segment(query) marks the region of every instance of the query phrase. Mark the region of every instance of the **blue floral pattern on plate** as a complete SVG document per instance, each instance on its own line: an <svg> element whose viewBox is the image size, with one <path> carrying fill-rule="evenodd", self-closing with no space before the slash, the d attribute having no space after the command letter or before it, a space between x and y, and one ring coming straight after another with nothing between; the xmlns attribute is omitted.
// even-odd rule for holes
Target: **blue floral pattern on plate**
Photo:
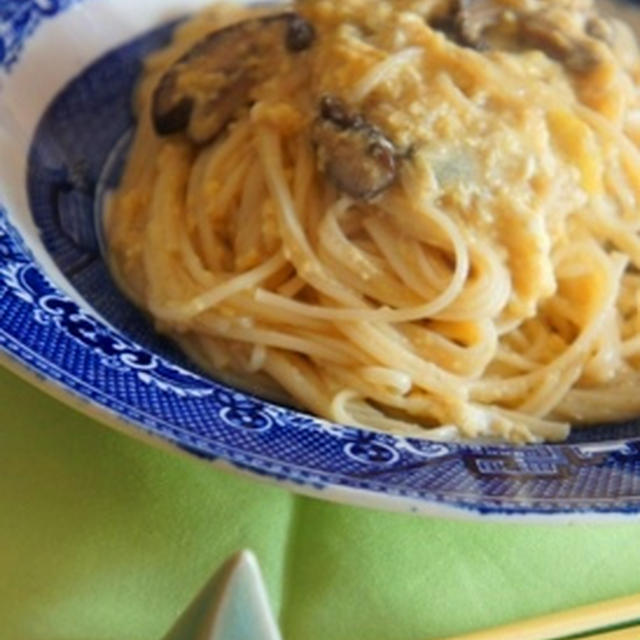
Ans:
<svg viewBox="0 0 640 640"><path fill-rule="evenodd" d="M80 0L1 0L0 5L0 69L10 70L17 60L26 40L35 30L44 18L52 17L66 9L73 3Z"/></svg>
<svg viewBox="0 0 640 640"><path fill-rule="evenodd" d="M69 282L96 312L84 308L51 283L11 222L7 211L0 206L0 350L39 376L150 435L157 436L203 458L225 460L239 469L335 495L344 490L341 497L375 504L428 510L438 504L477 514L640 514L640 430L637 422L578 432L571 444L522 447L430 442L335 425L219 384L190 364L170 343L156 335L147 319L119 295L100 254L101 239L95 211L102 193L115 184L132 127L129 99L143 57L170 37L172 25L163 26L104 56L62 89L43 116L31 148L27 183L32 213L46 247ZM22 42L42 18L70 6L71 1L0 1L1 66L7 71L16 60Z"/></svg>

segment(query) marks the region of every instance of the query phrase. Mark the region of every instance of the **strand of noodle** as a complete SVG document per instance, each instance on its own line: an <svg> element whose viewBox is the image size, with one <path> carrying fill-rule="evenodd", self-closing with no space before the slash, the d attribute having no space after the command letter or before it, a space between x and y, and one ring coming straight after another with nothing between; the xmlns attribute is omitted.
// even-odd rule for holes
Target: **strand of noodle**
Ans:
<svg viewBox="0 0 640 640"><path fill-rule="evenodd" d="M631 315L635 315L638 307L638 295L640 292L640 283L637 277L626 272L621 284L622 288L618 300L618 306L621 317L621 319L624 319Z"/></svg>
<svg viewBox="0 0 640 640"><path fill-rule="evenodd" d="M196 221L197 236L205 265L215 272L221 270L223 266L225 250L215 235L215 227L212 223L212 212L215 218L220 217L224 211L212 209L212 200L211 196L199 197L194 197L194 208L192 213ZM200 175L197 186L201 193L207 193L207 189L204 185L217 184L216 177L224 174L222 166L229 157L238 147L242 148L248 145L241 145L243 137L246 138L246 127L238 126L224 139L212 145L203 152L205 159L203 160L204 166Z"/></svg>
<svg viewBox="0 0 640 640"><path fill-rule="evenodd" d="M321 333L331 333L334 327L323 320L319 320L292 313L283 313L282 309L259 304L254 298L254 292L250 290L234 294L233 298L225 300L225 306L239 315L255 318L256 323L297 329L302 328ZM206 320L206 315L201 317Z"/></svg>
<svg viewBox="0 0 640 640"><path fill-rule="evenodd" d="M281 404L291 404L292 399L277 382L264 371L249 372L248 367L253 349L251 346L222 338L218 338L208 335L199 335L192 334L179 334L175 336L175 340L188 357L204 369L209 371L212 376L230 386L242 388L248 392ZM221 364L216 364L215 354L224 359ZM239 348L246 353L243 358L238 357Z"/></svg>
<svg viewBox="0 0 640 640"><path fill-rule="evenodd" d="M179 225L175 224L174 229L175 233L170 233L166 240L175 244L181 258L182 263L186 271L194 282L201 286L210 286L214 278L213 274L206 269L192 244L187 232L188 227L184 225ZM186 201L189 202L189 194L192 187L194 170L199 166L197 160L189 175L187 185L187 194ZM181 209L181 203L174 201L174 206ZM162 253L166 253L169 245L165 245ZM153 211L155 206L152 202L150 210Z"/></svg>
<svg viewBox="0 0 640 640"><path fill-rule="evenodd" d="M412 384L411 377L403 371L386 367L372 366L359 368L358 373L365 381L377 386L381 386L401 395L407 394L411 390Z"/></svg>
<svg viewBox="0 0 640 640"><path fill-rule="evenodd" d="M474 117L478 117L482 112L482 108L477 104L467 97L465 93L454 83L450 75L445 73L438 73L435 79L436 87L443 93L443 101L445 104L449 103L454 105L460 110L465 112L465 118Z"/></svg>
<svg viewBox="0 0 640 640"><path fill-rule="evenodd" d="M419 295L424 295L424 287L407 266L391 237L389 231L379 219L369 217L364 223L365 227L375 242L379 250L383 254L400 278ZM449 305L462 291L467 276L468 266L465 270L464 261L460 262L456 261L456 265L448 286L442 292L423 307L424 317L431 317L437 314Z"/></svg>
<svg viewBox="0 0 640 640"><path fill-rule="evenodd" d="M263 369L276 380L292 397L318 415L327 417L327 410L332 400L326 392L324 385L312 368L300 357L285 354L269 349Z"/></svg>
<svg viewBox="0 0 640 640"><path fill-rule="evenodd" d="M309 204L310 197L313 187L313 180L314 164L311 147L301 136L296 141L296 154L294 164L295 168L293 188L293 202L301 224L303 228L308 228L310 220L308 214L310 209Z"/></svg>
<svg viewBox="0 0 640 640"><path fill-rule="evenodd" d="M281 151L277 137L273 131L261 127L257 132L258 148L270 191L277 206L282 236L285 242L285 255L293 262L299 275L330 298L352 306L363 304L358 296L326 273L324 268L309 244L299 223L295 208L283 174Z"/></svg>
<svg viewBox="0 0 640 640"><path fill-rule="evenodd" d="M418 421L421 428L430 430L439 426L437 425L448 426L445 422L448 411L447 403L436 397L427 395L422 392L412 391L410 395L402 396L395 394L381 392L377 392L372 398L377 404L389 407L397 411ZM428 436L428 431L423 434ZM455 428L459 431L459 425Z"/></svg>
<svg viewBox="0 0 640 640"><path fill-rule="evenodd" d="M318 241L318 232L321 220L326 210L336 200L336 195L331 185L324 181L321 182L321 176L314 176L314 180L311 182L308 194L306 200L306 211L305 215L306 231L309 242L312 247L317 247Z"/></svg>
<svg viewBox="0 0 640 640"><path fill-rule="evenodd" d="M264 373L257 373L250 377L246 375L246 364L249 353L247 346L233 341L191 332L172 336L182 350L190 359L217 379L232 386L238 386L239 381L246 380L245 389L250 392L256 391L256 385L260 383L265 384L265 388L260 390L260 394L272 393L275 385Z"/></svg>
<svg viewBox="0 0 640 640"><path fill-rule="evenodd" d="M266 279L274 274L287 264L282 252L278 252L259 266L244 273L230 278L224 282L213 287L190 300L179 304L163 305L156 303L149 306L152 313L167 321L178 321L183 322L190 319L219 304L226 299L241 291L253 288Z"/></svg>
<svg viewBox="0 0 640 640"><path fill-rule="evenodd" d="M536 380L554 370L571 365L585 353L597 336L604 321L608 310L615 302L619 285L619 281L626 266L626 259L620 255L613 256L611 260L600 250L593 250L591 257L592 265L599 264L605 275L605 281L600 305L575 341L562 354L549 364L543 366L534 372L505 380L484 380L474 381L471 386L471 393L474 400L486 402L492 402L517 395L522 396L531 385L535 384Z"/></svg>
<svg viewBox="0 0 640 640"><path fill-rule="evenodd" d="M390 392L382 388L372 389L353 370L338 369L331 373L338 381L343 388L355 390L361 396L375 402L376 404L393 408L418 421L418 428L422 430L421 435L436 440L438 430L442 429L444 433L459 435L460 427L445 423L448 412L448 402L436 396L429 396L413 391L411 395L403 396ZM486 410L468 405L471 412L482 416L486 415ZM371 412L374 408L368 403L362 405ZM474 434L474 431L468 431L466 435L470 436ZM436 427L433 423L443 425Z"/></svg>
<svg viewBox="0 0 640 640"><path fill-rule="evenodd" d="M367 208L362 206L358 201L353 200L343 195L339 200L345 200L349 202L350 206L341 208L337 213L342 231L345 235L354 240L366 241L368 239L365 234L362 222L363 218L367 216Z"/></svg>
<svg viewBox="0 0 640 640"><path fill-rule="evenodd" d="M535 369L539 366L539 363L528 358L520 354L514 352L503 346L496 351L494 358L494 362L508 365L516 369L527 371L531 371Z"/></svg>
<svg viewBox="0 0 640 640"><path fill-rule="evenodd" d="M381 270L380 277L364 278L354 269L349 267L348 262L337 252L328 252L324 243L319 246L318 254L327 270L353 291L363 300L369 300L366 304L356 308L370 309L389 308L405 308L422 302L411 293L403 289L399 283L393 281L385 270ZM330 299L326 305L330 305Z"/></svg>
<svg viewBox="0 0 640 640"><path fill-rule="evenodd" d="M545 312L548 314L552 314L566 319L579 328L581 321L582 310L571 304L571 302L564 298L554 297L547 301L545 305Z"/></svg>
<svg viewBox="0 0 640 640"><path fill-rule="evenodd" d="M398 266L391 265L413 290L427 300L431 300L438 295L442 295L443 291L451 286L451 269L447 269L445 277L432 278L432 273L426 274L423 268L423 262L427 263L429 270L433 271L432 265L426 258L422 246L405 235L396 233L395 238L398 246L393 248L393 260L399 262ZM375 249L381 253L380 242L375 241ZM391 263L391 259L387 256L387 260ZM373 238L368 230L369 235Z"/></svg>
<svg viewBox="0 0 640 640"><path fill-rule="evenodd" d="M344 320L363 320L373 322L390 322L394 323L415 321L435 315L432 311L433 301L417 307L394 310L382 308L374 309L354 309L323 306L292 300L286 296L273 293L258 287L255 293L255 299L262 304L280 308L296 314L335 321ZM497 287L494 307L499 308L508 292L504 291L505 287ZM466 319L470 312L459 312L455 313L440 314L439 317L444 317L448 320Z"/></svg>
<svg viewBox="0 0 640 640"><path fill-rule="evenodd" d="M431 228L439 228L445 239L445 244L451 247L456 265L461 265L459 268L466 280L469 270L469 256L467 246L460 230L451 217L447 215L438 208L431 206L427 197L414 188L406 189L409 199L420 204L421 210L417 211L413 210L404 220L404 224L411 224L417 228L428 219Z"/></svg>
<svg viewBox="0 0 640 640"><path fill-rule="evenodd" d="M390 387L378 385L372 386L360 375L360 369L342 368L330 371L331 377L335 382L334 386L339 389L349 389L358 393L362 398L366 398L367 402L372 402L377 405L391 407L403 411L416 392L411 392L412 396L401 395ZM420 418L424 422L428 422L431 427L437 420L439 405L430 399L424 399L413 416Z"/></svg>
<svg viewBox="0 0 640 640"><path fill-rule="evenodd" d="M314 304L293 300L287 297L267 291L258 287L255 292L255 300L261 304L274 308L278 308L289 313L293 313L308 317L328 320L333 322L348 321L386 322L395 323L408 322L427 318L422 307L412 309L396 310L386 308L368 309L360 309L320 306Z"/></svg>
<svg viewBox="0 0 640 640"><path fill-rule="evenodd" d="M351 366L360 356L359 352L342 341L323 336L312 335L308 336L300 335L267 329L234 326L226 319L208 317L206 324L196 324L197 329L206 334L219 336L245 343L253 343L298 353L343 366Z"/></svg>
<svg viewBox="0 0 640 640"><path fill-rule="evenodd" d="M622 374L627 366L623 361L621 354L621 341L616 310L612 308L608 312L603 328L595 343L596 350L586 362L582 374L583 381L589 380L591 383L596 382L601 384L610 381L618 372Z"/></svg>
<svg viewBox="0 0 640 640"><path fill-rule="evenodd" d="M249 373L255 373L262 369L266 363L267 355L267 350L263 344L255 344L251 350L251 353L247 368Z"/></svg>
<svg viewBox="0 0 640 640"><path fill-rule="evenodd" d="M640 165L640 152L630 140L626 137L622 131L611 123L603 116L592 109L576 103L574 106L576 113L594 129L600 133L604 133L607 140L614 140L619 149L624 152L623 161L627 163L627 173L632 175L633 178L640 178L640 174L637 169ZM636 191L640 190L640 184L635 184Z"/></svg>
<svg viewBox="0 0 640 640"><path fill-rule="evenodd" d="M559 442L565 440L569 436L570 426L567 422L536 418L519 412L495 406L491 408L492 412L513 422L524 424L534 434L546 441L555 441Z"/></svg>
<svg viewBox="0 0 640 640"><path fill-rule="evenodd" d="M580 427L580 423L601 423L636 418L640 410L640 395L638 389L640 379L637 374L628 380L627 384L618 384L606 388L576 389L569 391L561 403L556 407L555 414L565 417L574 421L574 426Z"/></svg>
<svg viewBox="0 0 640 640"><path fill-rule="evenodd" d="M361 228L351 237L349 239L355 247L366 255L372 264L376 265L379 270L383 271L390 272L388 265L378 252L377 247L370 237L362 235L366 232ZM342 232L347 235L345 231Z"/></svg>
<svg viewBox="0 0 640 640"><path fill-rule="evenodd" d="M524 351L528 358L542 362L549 362L548 354L552 354L552 360L560 353L564 352L575 338L574 334L576 331L573 324L571 325L572 333L569 339L565 339L556 331L550 334L554 329L553 324L548 320L538 319L530 321L527 325L531 337L531 341L527 346ZM558 316L554 319L557 325L559 319L566 320Z"/></svg>
<svg viewBox="0 0 640 640"><path fill-rule="evenodd" d="M209 211L214 214L214 219L218 217L219 212L225 212L229 211L232 199L237 198L238 194L242 192L241 186L245 181L246 176L249 170L252 160L247 153L244 157L240 159L233 165L233 169L227 170L224 183L221 189L215 193L209 204Z"/></svg>
<svg viewBox="0 0 640 640"><path fill-rule="evenodd" d="M622 210L623 218L627 224L633 224L633 230L637 232L640 219L638 208L638 194L634 194L621 174L622 172L617 163L609 162L604 177L607 193L616 196L616 201Z"/></svg>
<svg viewBox="0 0 640 640"><path fill-rule="evenodd" d="M629 255L634 265L640 269L640 240L635 233L626 227L626 225L621 221L610 216L606 217L591 214L587 223L596 233L604 236L614 243L618 249Z"/></svg>
<svg viewBox="0 0 640 640"><path fill-rule="evenodd" d="M170 160L158 174L158 179L155 183L149 208L150 215L146 226L147 232L144 238L142 256L143 265L149 288L147 294L150 301L166 298L172 299L179 289L185 285L181 268L172 258L172 252L166 249L176 241L168 231L171 227L170 220L174 213L181 210L182 195L186 186L188 171L188 159L183 149L175 148L163 150Z"/></svg>
<svg viewBox="0 0 640 640"><path fill-rule="evenodd" d="M435 247L449 253L455 250L451 236L461 237L461 233L457 229L455 224L449 215L442 211L419 192L413 189L409 183L412 172L410 168L406 168L401 177L404 194L400 195L392 192L386 195L378 204L379 209L390 216L396 228L401 229L409 227L414 238L430 247Z"/></svg>
<svg viewBox="0 0 640 640"><path fill-rule="evenodd" d="M498 337L492 322L487 321L473 323L478 334L475 344L467 346L459 346L440 333L420 326L412 325L406 325L401 328L402 334L410 339L412 347L416 354L434 363L456 375L462 375L468 378L476 378L483 374L486 368L494 357L498 344Z"/></svg>
<svg viewBox="0 0 640 640"><path fill-rule="evenodd" d="M414 251L419 271L424 277L426 282L435 289L442 291L450 282L451 273L449 268L444 265L439 250L414 242Z"/></svg>
<svg viewBox="0 0 640 640"><path fill-rule="evenodd" d="M560 248L555 251L553 255L554 270L557 280L576 278L588 276L590 272L590 265L579 263L574 263L566 259L568 252L567 248Z"/></svg>
<svg viewBox="0 0 640 640"><path fill-rule="evenodd" d="M319 242L321 247L325 249L326 254L332 256L336 262L341 263L365 281L387 276L380 264L371 259L372 257L361 250L344 235L337 221L337 217L346 211L352 202L347 198L341 198L331 207L327 211L321 222L319 230Z"/></svg>
<svg viewBox="0 0 640 640"><path fill-rule="evenodd" d="M277 293L287 298L292 298L296 296L307 284L307 283L296 275L295 275L282 285L277 288ZM256 290L260 292L260 289Z"/></svg>
<svg viewBox="0 0 640 640"><path fill-rule="evenodd" d="M241 164L249 160L253 152L249 125L245 122L237 122L232 126L227 134L220 140L210 145L202 152L205 157L205 164L199 181L193 188L199 187L201 195L208 195L207 190L209 185L219 186L221 182L221 176L225 176L223 184L227 185L227 174L229 167L235 169ZM207 203L207 197L200 199L206 207Z"/></svg>
<svg viewBox="0 0 640 640"><path fill-rule="evenodd" d="M519 404L518 411L538 417L542 417L549 414L561 401L568 391L580 377L582 372L581 364L576 366L570 367L564 370L554 371L550 373L544 378L542 384L533 393L529 395L525 401Z"/></svg>
<svg viewBox="0 0 640 640"><path fill-rule="evenodd" d="M506 338L509 344L513 349L525 352L528 350L529 344L529 340L524 331L522 325L518 329L509 334Z"/></svg>
<svg viewBox="0 0 640 640"><path fill-rule="evenodd" d="M535 85L535 94L531 96L529 87L523 86L521 71L517 66L513 69L508 69L509 58L502 59L502 65L487 64L487 59L485 55L468 49L462 49L445 42L448 46L448 52L442 46L434 48L439 49L438 53L447 55L448 60L443 61L447 71L454 76L460 76L460 71L465 71L467 78L457 77L458 81L470 79L474 86L482 85L488 93L492 94L495 100L500 100L517 108L526 104L533 99L539 100L543 94L546 102L553 106L558 105L562 106L572 96L564 95L557 96L553 90L546 90L538 84ZM433 47L436 42L431 42L428 46Z"/></svg>
<svg viewBox="0 0 640 640"><path fill-rule="evenodd" d="M432 300L437 296L443 296L453 284L458 291L458 295L452 295L451 305L468 289L470 280L464 281L469 277L457 271L462 268L458 263L453 264L455 259L451 256L447 264L440 254L440 250L429 247L410 241L403 235L404 231L396 229L391 225L378 219L366 219L365 222L372 239L375 235L376 250L382 253L400 277L406 279L408 285L425 299ZM394 246L390 247L389 242L393 239Z"/></svg>
<svg viewBox="0 0 640 640"><path fill-rule="evenodd" d="M185 200L187 213L189 221L198 219L198 212L202 206L202 194L204 190L205 179L204 178L207 172L207 167L212 156L221 152L220 145L209 145L201 151L195 157L189 176L187 191Z"/></svg>
<svg viewBox="0 0 640 640"><path fill-rule="evenodd" d="M450 441L458 437L458 429L453 426L447 426L424 428L414 423L392 418L375 409L365 402L361 400L356 392L347 389L336 394L332 400L331 411L334 420L341 423L363 428L371 428L386 432L396 433L418 437L427 437L433 441Z"/></svg>
<svg viewBox="0 0 640 640"><path fill-rule="evenodd" d="M464 380L445 371L435 365L420 358L413 353L398 339L394 340L385 334L384 326L376 325L360 322L342 324L337 327L355 344L364 352L368 354L378 362L386 366L404 371L411 376L415 384L422 388L433 392L455 397L464 397L466 393L466 384Z"/></svg>
<svg viewBox="0 0 640 640"><path fill-rule="evenodd" d="M180 233L179 238L179 253L182 261L187 272L197 285L203 287L208 287L212 286L215 280L215 276L204 266L199 256L195 250L188 237L185 233Z"/></svg>
<svg viewBox="0 0 640 640"><path fill-rule="evenodd" d="M273 343L272 340L280 340L291 336L295 341L296 346L293 351L304 351L309 355L315 355L322 360L322 354L315 351L313 347L303 349L298 347L305 341L313 343L324 350L324 354L332 353L337 354L335 358L341 361L348 357L350 366L358 366L370 363L370 358L354 345L344 340L341 335L330 326L321 331L316 327L312 327L308 330L297 323L288 326L281 322L274 326L257 324L254 318L250 317L219 315L212 312L199 317L192 322L191 328L207 335L225 334L231 338L240 342L250 342L254 339L266 345L281 348L287 348L284 342Z"/></svg>
<svg viewBox="0 0 640 640"><path fill-rule="evenodd" d="M364 319L371 321L406 322L422 319L429 316L431 302L412 308L395 310L389 309L368 310L329 308L318 308L317 306L295 301L287 301L283 297L259 289L256 293L256 299L264 304L285 305L299 313L319 318L350 320ZM431 211L433 220L445 230L451 239L456 260L456 266L454 286L459 286L457 282L466 280L469 269L469 256L463 239L453 223L445 216L436 211Z"/></svg>
<svg viewBox="0 0 640 640"><path fill-rule="evenodd" d="M262 239L262 227L261 206L264 195L264 187L262 175L262 169L258 161L253 161L247 175L243 188L239 205L231 214L230 226L234 229L235 233L233 238L234 260L235 269L240 270L251 266L264 254L264 247Z"/></svg>
<svg viewBox="0 0 640 640"><path fill-rule="evenodd" d="M512 332L516 332L522 323L522 319L518 317L514 318L510 318L498 318L496 321L496 329L498 334L501 338L514 333Z"/></svg>
<svg viewBox="0 0 640 640"><path fill-rule="evenodd" d="M396 74L404 69L409 64L416 61L425 54L421 47L411 47L390 55L383 61L377 64L364 75L352 88L349 94L349 102L356 104L361 104L365 99L377 86L383 82L390 82Z"/></svg>
<svg viewBox="0 0 640 640"><path fill-rule="evenodd" d="M478 241L472 248L472 260L476 274L473 281L468 282L458 297L445 309L437 314L438 319L453 321L472 319L479 317L495 317L505 308L513 291L509 274L501 263L497 252L491 250Z"/></svg>
<svg viewBox="0 0 640 640"><path fill-rule="evenodd" d="M343 280L349 278L350 285L361 293L374 299L380 304L391 305L397 307L415 306L420 300L414 293L406 288L390 271L384 261L379 265L368 255L359 249L345 237L337 222L336 214L343 206L348 206L348 202L339 201L336 205L328 210L321 224L319 232L319 253L325 264L335 263L334 271L340 273Z"/></svg>
<svg viewBox="0 0 640 640"><path fill-rule="evenodd" d="M334 395L332 399L329 408L329 414L334 421L341 424L358 427L365 427L365 425L358 421L347 408L347 404L352 400L360 397L359 393L350 389L345 389Z"/></svg>

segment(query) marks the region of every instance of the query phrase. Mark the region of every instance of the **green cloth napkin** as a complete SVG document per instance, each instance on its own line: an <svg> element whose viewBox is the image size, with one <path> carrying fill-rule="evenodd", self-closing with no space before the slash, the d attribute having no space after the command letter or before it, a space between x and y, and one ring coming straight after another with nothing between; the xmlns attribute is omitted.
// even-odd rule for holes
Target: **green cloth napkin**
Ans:
<svg viewBox="0 0 640 640"><path fill-rule="evenodd" d="M444 521L347 507L293 496L282 490L213 469L207 464L154 448L113 431L69 409L0 368L0 640L157 640L164 635L227 556L239 548L252 548L258 556L286 640L426 640L640 591L640 524L588 526L530 526Z"/></svg>

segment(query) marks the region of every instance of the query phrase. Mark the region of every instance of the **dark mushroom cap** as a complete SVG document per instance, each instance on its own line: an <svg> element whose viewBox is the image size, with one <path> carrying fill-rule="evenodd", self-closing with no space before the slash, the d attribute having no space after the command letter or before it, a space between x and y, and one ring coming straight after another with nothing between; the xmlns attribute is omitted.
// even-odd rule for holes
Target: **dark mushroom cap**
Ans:
<svg viewBox="0 0 640 640"><path fill-rule="evenodd" d="M486 50L489 46L484 37L486 30L499 22L505 10L504 6L500 6L493 0L457 0L457 12L455 18L455 31L460 44L480 50Z"/></svg>
<svg viewBox="0 0 640 640"><path fill-rule="evenodd" d="M379 128L371 124L360 114L352 114L341 100L334 96L324 96L320 102L320 117L315 121L313 129L313 140L315 144L320 167L339 190L356 199L365 200L371 199L380 194L395 181L397 173L397 156L395 147Z"/></svg>
<svg viewBox="0 0 640 640"><path fill-rule="evenodd" d="M587 37L578 37L574 34L565 32L542 14L534 14L519 22L519 35L525 44L539 49L552 58L564 64L568 70L578 73L588 72L596 67L601 61L600 48L603 44L596 39Z"/></svg>
<svg viewBox="0 0 640 640"><path fill-rule="evenodd" d="M491 26L497 23L504 12L504 7L499 5L493 0L455 0L445 14L437 16L429 22L432 27L443 32L451 39L461 46L482 50L487 49L488 45L484 38L485 31Z"/></svg>
<svg viewBox="0 0 640 640"><path fill-rule="evenodd" d="M499 25L508 11L512 14L516 21L514 48L538 48L550 57L562 63L570 72L583 73L592 70L602 61L602 45L607 42L609 31L607 23L593 15L584 15L584 28L582 32L574 30L568 31L552 19L542 10L533 11L510 9L507 5L496 0L456 0L451 6L450 12L432 23L432 27L441 30L460 45L482 51L492 48L489 34L491 29Z"/></svg>
<svg viewBox="0 0 640 640"><path fill-rule="evenodd" d="M152 106L152 121L158 135L168 135L184 131L195 144L204 144L214 139L243 107L250 105L252 88L269 72L269 63L279 54L294 54L310 47L315 36L314 26L297 14L288 12L243 21L209 34L197 43L167 70L160 80L153 95Z"/></svg>

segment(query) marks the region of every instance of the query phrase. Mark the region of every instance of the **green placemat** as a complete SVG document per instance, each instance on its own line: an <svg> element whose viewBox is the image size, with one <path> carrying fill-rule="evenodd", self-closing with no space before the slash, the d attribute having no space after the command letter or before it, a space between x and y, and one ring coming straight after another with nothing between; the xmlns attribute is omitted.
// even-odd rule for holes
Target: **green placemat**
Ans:
<svg viewBox="0 0 640 640"><path fill-rule="evenodd" d="M159 640L221 563L233 550L248 547L257 552L286 640L426 640L606 598L640 592L640 524L585 526L531 526L443 521L366 510L295 497L287 492L213 469L206 464L151 447L117 433L65 407L0 368L0 640Z"/></svg>

